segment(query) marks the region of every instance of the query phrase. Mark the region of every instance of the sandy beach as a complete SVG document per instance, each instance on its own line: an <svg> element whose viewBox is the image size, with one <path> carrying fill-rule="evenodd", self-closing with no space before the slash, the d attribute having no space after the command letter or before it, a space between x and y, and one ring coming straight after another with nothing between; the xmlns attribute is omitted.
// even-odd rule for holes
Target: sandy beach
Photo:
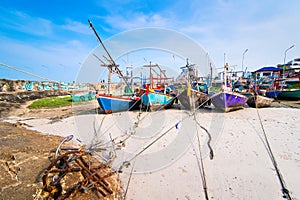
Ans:
<svg viewBox="0 0 300 200"><path fill-rule="evenodd" d="M300 193L297 186L297 182L300 178L300 148L299 144L300 138L300 124L299 109L293 108L275 107L259 109L248 108L228 113L223 113L210 109L200 109L194 115L184 110L172 109L143 114L139 115L139 111L116 113L110 115L96 114L95 104L85 105L91 112L74 112L79 109L75 106L59 114L63 117L47 115L36 117L29 111L23 110L23 115L11 115L2 120L12 123L20 122L26 124L25 127L47 135L56 135L64 137L71 134L75 136L75 141L80 144L84 144L91 148L96 141L107 149L101 153L102 158L109 159L112 153L115 157L113 167L117 172L123 164L122 171L119 175L123 184L124 192L127 188L126 199L205 199L202 178L202 169L204 169L207 190L209 199L283 199L279 180L267 150L265 138L263 132L265 133L285 184L293 199L300 199ZM213 151L213 159L209 158L208 135L203 128L207 130L211 136L210 144ZM116 148L116 143L123 141L123 148ZM111 145L112 138L115 145ZM134 126L137 121L138 125Z"/></svg>

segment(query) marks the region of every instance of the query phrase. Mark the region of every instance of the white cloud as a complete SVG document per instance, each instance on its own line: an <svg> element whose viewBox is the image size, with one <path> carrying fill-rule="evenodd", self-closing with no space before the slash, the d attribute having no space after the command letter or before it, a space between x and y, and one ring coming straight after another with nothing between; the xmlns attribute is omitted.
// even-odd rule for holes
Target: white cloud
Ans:
<svg viewBox="0 0 300 200"><path fill-rule="evenodd" d="M136 28L153 27L164 27L168 26L169 20L170 19L165 18L158 14L153 14L149 15L142 13L133 13L135 14L127 15L119 15L109 16L106 18L106 22L112 27L119 30L120 31L132 29Z"/></svg>
<svg viewBox="0 0 300 200"><path fill-rule="evenodd" d="M88 30L88 26L86 22L86 24L84 24L80 22L69 19L67 19L66 22L66 24L62 25L61 24L61 28L74 32L84 34L89 34L92 32L90 31L86 31Z"/></svg>
<svg viewBox="0 0 300 200"><path fill-rule="evenodd" d="M31 16L23 12L19 11L9 11L2 9L1 8L2 15L3 13L2 17L0 17L1 21L3 21L3 28L6 28L20 32L32 35L41 36L43 36L51 34L53 30L52 27L53 24L48 20L43 18Z"/></svg>
<svg viewBox="0 0 300 200"><path fill-rule="evenodd" d="M96 29L102 30L101 37L108 38L113 34L138 28L151 27L159 27L181 32L193 39L208 52L218 67L223 66L224 52L229 63L241 65L242 55L245 49L250 49L245 56L244 65L253 70L264 65L275 65L283 61L283 54L285 49L295 43L294 48L287 53L287 60L300 56L299 52L300 46L299 29L300 19L298 15L299 1L293 0L288 2L266 0L262 1L249 0L241 1L230 0L202 1L193 0L189 1L183 0L172 2L162 2L158 4L128 1L127 0L120 3L99 1L102 16L97 16L97 10L92 14ZM72 66L78 63L72 60L83 57L98 44L87 24L80 22L81 18L64 14L58 18L64 24L55 22L57 16L48 19L28 14L21 10L17 11L0 8L1 14L0 18L1 24L0 30L2 37L1 46L6 45L6 51L1 50L0 59L11 57L12 63L16 57L25 64L30 62L27 58L35 57L30 64L36 61L38 65L48 63L52 65L62 64L66 66ZM175 46L178 41L173 41ZM8 35L11 31L13 36ZM62 59L66 63L61 63Z"/></svg>
<svg viewBox="0 0 300 200"><path fill-rule="evenodd" d="M292 58L299 57L300 39L298 35L300 28L297 24L300 24L300 19L295 13L298 2L294 1L289 5L284 2L275 4L269 1L263 2L246 1L231 3L234 1L219 1L220 4L213 6L211 11L219 11L218 13L212 12L209 13L210 16L203 22L201 17L195 19L179 29L193 38L201 44L209 53L215 61L216 65L220 67L224 64L224 53L226 53L226 60L232 64L237 64L241 69L242 55L246 48L250 49L245 56L245 60L244 64L252 71L262 66L269 65L275 65L283 62L283 56L284 50L294 43L294 48L288 52L287 60Z"/></svg>

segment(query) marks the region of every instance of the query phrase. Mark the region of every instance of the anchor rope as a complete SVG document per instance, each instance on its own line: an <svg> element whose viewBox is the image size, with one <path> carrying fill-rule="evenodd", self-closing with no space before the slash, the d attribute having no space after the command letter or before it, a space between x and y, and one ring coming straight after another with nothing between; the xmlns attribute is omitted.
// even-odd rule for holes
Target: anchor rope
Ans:
<svg viewBox="0 0 300 200"><path fill-rule="evenodd" d="M196 118L195 119L195 120L198 126L202 129L207 133L208 137L207 145L210 151L210 159L212 160L214 157L214 153L210 143L212 139L211 135L207 129L200 124Z"/></svg>
<svg viewBox="0 0 300 200"><path fill-rule="evenodd" d="M159 140L173 129L175 126L170 127L167 131L166 131L150 143L140 151L136 154L130 159L129 160L124 162L124 163L127 162L125 163L129 162L129 163L140 155L145 151Z"/></svg>
<svg viewBox="0 0 300 200"><path fill-rule="evenodd" d="M125 200L128 192L128 190L132 176L135 163L135 160L132 165L132 166L128 180L127 184L123 198L123 200Z"/></svg>
<svg viewBox="0 0 300 200"><path fill-rule="evenodd" d="M213 150L210 144L212 139L211 135L207 129L203 126L200 123L197 119L195 113L196 113L196 109L197 110L200 108L210 100L212 100L210 99L214 96L210 97L197 107L196 107L194 111L193 110L194 119L198 126L205 131L208 137L207 145L210 151L210 159L212 160L214 156ZM193 95L189 97L193 100L195 99L193 99L194 97Z"/></svg>
<svg viewBox="0 0 300 200"><path fill-rule="evenodd" d="M209 200L207 188L207 184L205 172L203 160L201 149L201 144L200 140L198 127L197 125L199 125L199 124L196 118L195 111L194 113L194 120L195 120L197 124L196 124L197 137L198 147L199 154L200 166L200 172L202 181L203 189L205 197L206 200ZM201 125L200 127L202 128Z"/></svg>
<svg viewBox="0 0 300 200"><path fill-rule="evenodd" d="M285 183L281 173L280 172L279 168L273 153L267 136L262 122L261 117L259 113L258 108L256 108L256 109L260 124L262 130L266 145L268 153L274 167L279 180L281 186L281 190L283 195L283 198L285 198L289 200L293 200L292 199L290 195L289 191L285 185Z"/></svg>
<svg viewBox="0 0 300 200"><path fill-rule="evenodd" d="M132 158L122 163L129 163L134 159L136 158L149 148L158 141L164 136L168 133L174 128L176 128L176 125L183 122L185 120L191 117L194 114L190 114L177 122L175 126L173 125L158 137L155 139L132 157ZM211 136L207 130L198 122L197 123L201 129L202 128L208 134L210 138L207 143L210 149L210 158L213 159L213 151L210 145L211 137Z"/></svg>

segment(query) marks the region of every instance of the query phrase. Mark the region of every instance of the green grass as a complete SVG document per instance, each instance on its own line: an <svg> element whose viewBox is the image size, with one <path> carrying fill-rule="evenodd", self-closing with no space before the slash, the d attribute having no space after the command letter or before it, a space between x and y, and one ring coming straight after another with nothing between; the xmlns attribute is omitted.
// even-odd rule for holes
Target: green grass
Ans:
<svg viewBox="0 0 300 200"><path fill-rule="evenodd" d="M51 97L47 98L39 99L35 101L30 105L27 107L31 109L48 108L53 108L67 106L72 105L72 100L71 96L67 96L65 97Z"/></svg>

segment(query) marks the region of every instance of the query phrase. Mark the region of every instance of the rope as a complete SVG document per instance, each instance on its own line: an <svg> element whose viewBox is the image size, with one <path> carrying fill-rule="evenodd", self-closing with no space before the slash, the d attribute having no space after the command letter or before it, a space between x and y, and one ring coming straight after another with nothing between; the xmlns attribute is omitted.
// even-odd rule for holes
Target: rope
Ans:
<svg viewBox="0 0 300 200"><path fill-rule="evenodd" d="M283 198L285 198L289 200L292 200L291 195L290 197L289 191L285 185L285 183L279 169L273 153L270 146L265 130L262 122L261 117L259 113L257 107L256 109L257 113L261 127L264 137L267 149L269 155L276 172L277 175L281 186L281 190L283 195Z"/></svg>
<svg viewBox="0 0 300 200"><path fill-rule="evenodd" d="M12 69L16 71L18 71L25 74L41 79L53 82L57 82L58 84L58 81L51 80L51 79L40 76L29 72L27 72L23 70L13 67L3 63L0 63L0 65L1 65L8 68Z"/></svg>
<svg viewBox="0 0 300 200"><path fill-rule="evenodd" d="M146 150L159 140L174 128L176 126L173 126L171 127L166 131L154 140L140 151L130 159L129 160L124 162L125 163L131 162L132 160L136 158L140 155Z"/></svg>
<svg viewBox="0 0 300 200"><path fill-rule="evenodd" d="M211 135L206 128L201 125L197 120L195 117L195 120L198 126L206 132L208 136L208 139L207 144L210 151L210 159L212 160L214 157L214 153L212 148L210 144L210 143L212 139Z"/></svg>
<svg viewBox="0 0 300 200"><path fill-rule="evenodd" d="M125 162L129 162L134 159L142 153L156 142L169 132L174 128L176 127L176 125L182 122L192 116L192 114L189 115L182 119L178 121L175 125L175 126L172 125L169 129L164 132L164 133L154 140L149 144L145 147L132 158L128 161ZM211 137L210 133L199 123L197 121L197 123L208 135L209 136L208 145L211 151L210 156L212 160L213 157L213 153L212 149L210 145ZM146 117L144 116L142 119L143 119ZM199 108L198 106L197 108Z"/></svg>
<svg viewBox="0 0 300 200"><path fill-rule="evenodd" d="M207 188L207 184L205 174L204 166L201 150L201 146L199 134L198 126L196 126L197 134L197 138L199 154L200 164L201 164L200 167L200 171L202 182L204 192L205 196L205 199L208 200L209 200ZM196 119L196 117L194 114L194 120L195 120L197 124L199 124Z"/></svg>
<svg viewBox="0 0 300 200"><path fill-rule="evenodd" d="M134 161L131 169L129 177L126 188L123 199L124 200L126 199L127 194L129 186L133 172L134 167L135 163L135 161Z"/></svg>
<svg viewBox="0 0 300 200"><path fill-rule="evenodd" d="M140 155L146 150L154 144L164 136L168 133L174 128L176 128L178 124L182 122L192 116L192 114L189 115L180 120L175 125L175 126L173 125L158 137L155 139L140 151L136 154L130 159L128 161L124 161L123 164L126 163L130 162L134 159L138 157ZM213 159L213 151L210 144L211 140L211 136L209 132L196 120L196 121L200 128L202 128L208 134L209 138L208 143L207 143L210 150L210 158Z"/></svg>
<svg viewBox="0 0 300 200"><path fill-rule="evenodd" d="M210 97L197 107L195 109L193 113L195 122L196 122L198 126L206 132L208 136L208 139L207 144L210 151L210 159L212 160L214 156L213 150L210 144L210 143L212 139L211 135L207 129L200 124L196 118L195 113L196 110L200 108L210 100L211 100L211 98L215 95L213 95ZM190 97L193 98L193 96Z"/></svg>

